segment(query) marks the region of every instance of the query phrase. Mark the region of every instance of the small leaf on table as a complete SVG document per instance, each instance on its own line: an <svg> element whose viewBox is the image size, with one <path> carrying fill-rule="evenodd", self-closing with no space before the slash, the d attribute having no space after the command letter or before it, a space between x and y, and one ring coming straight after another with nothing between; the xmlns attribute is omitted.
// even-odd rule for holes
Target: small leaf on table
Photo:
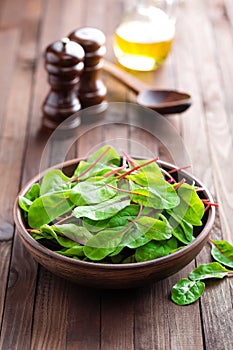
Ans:
<svg viewBox="0 0 233 350"><path fill-rule="evenodd" d="M224 240L211 240L212 247L211 252L212 257L217 261L228 267L233 268L233 246L228 242Z"/></svg>
<svg viewBox="0 0 233 350"><path fill-rule="evenodd" d="M179 305L187 305L192 303L199 299L203 293L205 288L205 283L198 280L196 281L191 281L187 278L183 278L174 285L172 289L172 295L171 297L173 302Z"/></svg>
<svg viewBox="0 0 233 350"><path fill-rule="evenodd" d="M201 280L211 278L219 278L221 279L228 275L229 271L230 273L231 271L227 269L217 262L212 262L214 263L204 264L200 265L189 274L189 279L193 280Z"/></svg>

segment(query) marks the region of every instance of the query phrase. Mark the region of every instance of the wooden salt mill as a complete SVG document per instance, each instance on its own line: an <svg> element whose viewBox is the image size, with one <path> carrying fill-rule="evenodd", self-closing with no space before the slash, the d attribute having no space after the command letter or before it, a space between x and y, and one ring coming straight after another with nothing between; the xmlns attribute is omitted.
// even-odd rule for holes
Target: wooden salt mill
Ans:
<svg viewBox="0 0 233 350"><path fill-rule="evenodd" d="M103 58L106 52L105 41L105 36L102 31L98 29L90 27L83 27L72 32L69 36L70 40L74 41L79 44L83 47L85 53L84 64L84 69L80 77L80 81L78 87L78 97L81 103L82 108L84 108L95 105L98 105L98 111L106 110L106 105L105 101L107 90L103 82L100 77L100 72L103 66Z"/></svg>
<svg viewBox="0 0 233 350"><path fill-rule="evenodd" d="M59 124L60 124L66 120L66 123L62 124L61 129L64 125L64 129L72 129L79 125L80 121L78 117L68 118L82 108L76 92L80 75L84 67L84 56L85 54L83 48L78 43L70 41L70 38L64 38L53 43L46 48L45 55L45 67L48 73L48 81L51 87L51 88L42 106L43 115L42 122L42 127L46 129L53 130L57 128Z"/></svg>

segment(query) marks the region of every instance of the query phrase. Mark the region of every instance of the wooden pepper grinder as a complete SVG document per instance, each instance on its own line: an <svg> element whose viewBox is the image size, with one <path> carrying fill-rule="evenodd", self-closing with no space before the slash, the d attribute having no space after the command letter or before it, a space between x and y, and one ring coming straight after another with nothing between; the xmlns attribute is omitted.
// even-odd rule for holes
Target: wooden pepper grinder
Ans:
<svg viewBox="0 0 233 350"><path fill-rule="evenodd" d="M100 72L103 66L103 58L106 52L105 41L105 36L102 31L98 29L90 27L83 27L72 32L69 36L70 40L72 40L79 44L83 47L85 53L84 64L84 69L80 77L80 81L78 87L78 97L81 103L82 108L84 108L95 105L99 105L99 110L107 108L105 101L107 90L103 82L100 77Z"/></svg>
<svg viewBox="0 0 233 350"><path fill-rule="evenodd" d="M46 48L45 55L45 67L48 73L48 81L51 87L51 88L42 106L43 115L42 122L42 127L46 129L53 130L57 128L59 124L66 120L68 122L63 124L65 129L74 129L80 122L79 117L66 119L82 108L76 92L80 75L84 67L84 63L83 63L85 54L83 48L78 43L70 41L68 37L53 43Z"/></svg>

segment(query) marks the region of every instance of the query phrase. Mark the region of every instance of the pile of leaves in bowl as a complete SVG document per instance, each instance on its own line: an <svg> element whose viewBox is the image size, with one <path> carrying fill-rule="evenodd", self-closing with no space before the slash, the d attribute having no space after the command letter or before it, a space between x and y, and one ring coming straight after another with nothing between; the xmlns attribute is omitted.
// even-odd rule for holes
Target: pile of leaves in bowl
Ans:
<svg viewBox="0 0 233 350"><path fill-rule="evenodd" d="M59 169L53 169L47 172L42 179L41 183L35 183L25 195L19 197L19 205L23 212L27 230L35 240L58 253L78 260L105 263L131 263L147 261L171 254L192 242L195 238L194 230L195 226L202 226L202 218L210 203L206 200L202 200L198 194L200 190L194 183L189 184L183 178L179 181L175 179L173 173L179 170L166 171L159 165L156 158L149 160L134 159L123 152L120 156L111 146L104 146L84 160L80 160L72 176L68 177Z"/></svg>

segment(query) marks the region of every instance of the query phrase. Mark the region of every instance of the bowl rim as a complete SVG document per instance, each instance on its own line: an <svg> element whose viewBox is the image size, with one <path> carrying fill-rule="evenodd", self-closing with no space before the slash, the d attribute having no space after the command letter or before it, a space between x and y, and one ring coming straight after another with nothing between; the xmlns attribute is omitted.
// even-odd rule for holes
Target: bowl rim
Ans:
<svg viewBox="0 0 233 350"><path fill-rule="evenodd" d="M25 241L36 250L50 258L58 259L71 264L84 267L93 267L105 270L117 270L121 269L125 270L142 268L163 263L169 262L187 253L207 238L214 223L215 219L215 206L210 206L206 223L202 230L192 242L175 252L165 256L142 262L128 263L124 264L116 263L107 263L93 262L78 260L57 253L46 247L34 239L27 231L23 222L22 213L18 204L19 196L26 194L32 184L37 182L49 171L55 169L62 169L76 164L86 159L84 156L79 158L75 158L59 163L47 168L27 181L18 194L15 200L13 210L13 214L16 227L22 241ZM159 165L178 170L179 173L192 180L196 183L203 189L202 193L213 203L213 198L210 192L204 184L204 183L190 173L185 170L180 170L176 165L160 160L156 161Z"/></svg>

